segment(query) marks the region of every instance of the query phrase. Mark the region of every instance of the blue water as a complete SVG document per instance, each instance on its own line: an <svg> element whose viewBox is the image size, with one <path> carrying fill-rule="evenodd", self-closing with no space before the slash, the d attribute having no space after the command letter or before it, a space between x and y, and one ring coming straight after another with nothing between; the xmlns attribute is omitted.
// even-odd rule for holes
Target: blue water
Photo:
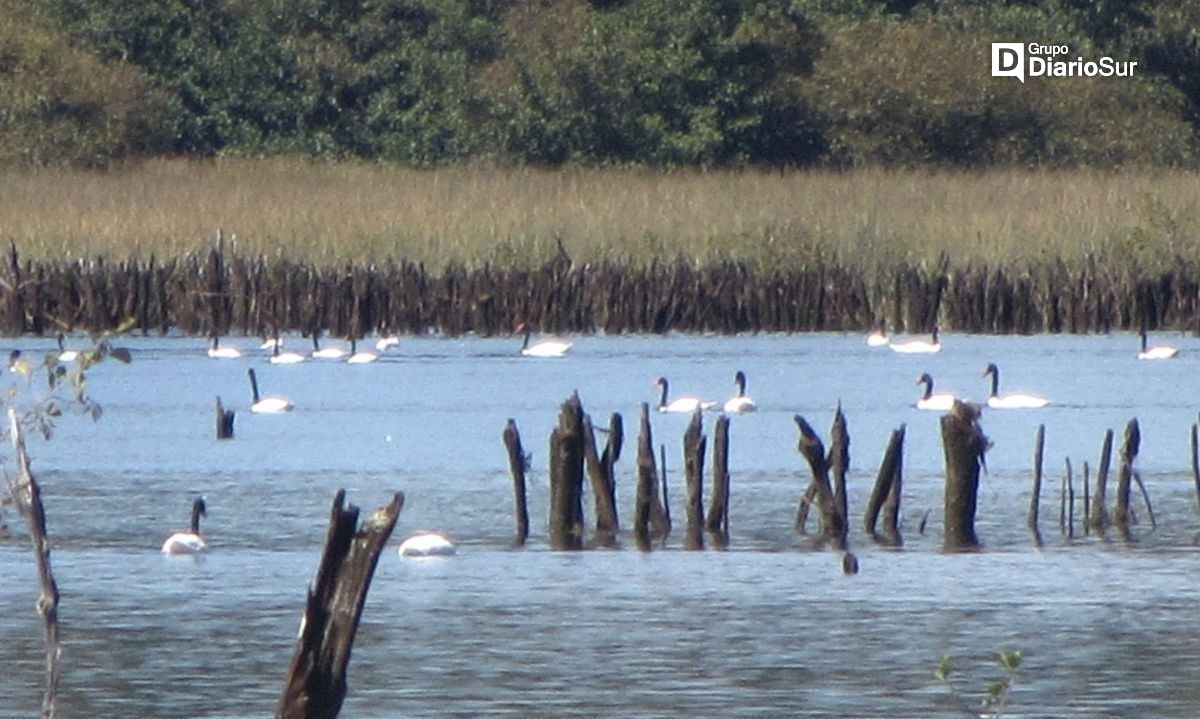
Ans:
<svg viewBox="0 0 1200 719"><path fill-rule="evenodd" d="M401 489L408 497L391 545L379 564L351 661L345 717L693 717L960 717L949 690L932 677L941 654L955 657L956 683L968 703L1001 674L990 655L1017 648L1025 657L1005 717L1193 717L1200 713L1200 636L1191 630L1200 602L1197 503L1190 470L1189 429L1198 416L1195 393L1200 338L1162 336L1184 350L1177 361L1138 362L1136 337L944 337L941 354L909 357L867 346L857 334L734 337L577 337L569 358L540 360L519 357L512 339L409 338L375 364L270 365L253 339L226 339L248 351L245 360L210 360L201 339L129 338L134 364L105 363L89 373L88 391L105 409L99 422L68 414L50 441L30 438L34 470L42 483L60 591L64 660L60 717L259 717L275 708L336 489L369 511ZM641 554L626 535L619 550L559 554L546 548L546 446L560 403L576 390L598 426L620 411L628 439L618 470L618 508L629 527L633 506L633 450L639 404L657 401L656 377L667 376L672 392L725 400L741 368L761 411L732 419L729 551L684 552L679 448L688 416L652 415L655 444L666 444L676 530L661 549ZM961 556L941 553L942 456L936 413L913 409L916 376L928 370L941 390L983 400L989 386L979 373L988 361L1001 367L1001 391L1034 391L1053 400L1044 410L986 410L982 425L994 443L981 489L977 527L985 551ZM1138 466L1154 503L1155 529L1139 500L1134 538L1066 536L1059 529L1060 483L1069 456L1078 493L1084 461L1095 471L1104 430L1122 431L1133 416L1142 428ZM840 555L817 549L791 529L796 503L810 476L795 448L797 412L825 434L840 401L851 431L851 544L862 565L858 576L842 576ZM21 519L8 508L3 516L14 536L0 541L0 653L9 676L0 692L0 716L32 715L39 704L42 661L36 575ZM861 533L861 514L890 433L906 424L903 550L877 548ZM532 459L529 502L533 533L525 550L512 550L513 493L500 431L515 418ZM157 550L166 536L185 525L195 495L205 495L209 513L201 527L212 550L200 559L164 557ZM454 537L460 552L450 560L401 561L393 547L416 529L436 529ZM1047 435L1040 550L1025 527L1034 434L1041 422ZM287 395L297 410L282 416L251 415L246 368L253 366L265 393ZM212 406L216 396L238 411L234 441L216 441ZM46 340L7 339L33 358L52 348Z"/></svg>

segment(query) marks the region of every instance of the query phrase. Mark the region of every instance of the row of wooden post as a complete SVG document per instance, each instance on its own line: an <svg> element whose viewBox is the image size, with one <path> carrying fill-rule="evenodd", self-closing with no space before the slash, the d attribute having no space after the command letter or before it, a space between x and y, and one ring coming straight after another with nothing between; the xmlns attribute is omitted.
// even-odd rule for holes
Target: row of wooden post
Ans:
<svg viewBox="0 0 1200 719"><path fill-rule="evenodd" d="M583 502L584 473L590 478L596 519L591 546L613 547L619 531L614 470L624 437L621 415L612 414L603 451L598 452L591 418L584 411L577 393L561 406L558 424L550 436L550 491L549 541L552 548L572 550L587 547ZM975 529L979 482L991 444L979 423L980 410L974 405L958 403L939 420L946 464L943 515L943 548L948 551L973 550L981 545ZM819 511L820 530L811 537L838 550L847 550L849 527L846 481L850 441L845 417L839 406L834 416L829 451L809 422L797 414L798 451L810 467L811 479L797 506L794 527L799 534L807 534L807 519L812 506ZM719 414L714 429L711 503L706 513L703 502L704 465L707 443L700 412L695 412L684 434L683 449L686 521L685 548L703 549L706 532L718 549L729 545L729 417ZM1136 517L1131 504L1132 484L1138 484L1152 527L1156 523L1149 495L1134 465L1140 446L1140 429L1135 418L1128 423L1119 463L1113 515L1108 514L1107 497L1114 433L1109 429L1104 438L1094 491L1089 487L1088 464L1083 463L1083 531L1104 531L1113 525L1128 539ZM656 461L648 404L641 405L637 445L635 505L632 534L637 546L645 551L666 538L671 529L665 477L665 447L662 461ZM863 528L874 541L887 546L903 545L899 522L903 480L903 447L906 428L902 424L890 437L863 518ZM524 545L529 533L525 470L527 460L514 419L509 420L503 433L514 483L517 523L516 545ZM1040 546L1039 511L1043 482L1045 426L1039 425L1035 438L1033 484L1027 523ZM1059 523L1065 533L1073 537L1075 501L1071 462L1067 458ZM1197 496L1200 500L1200 425L1192 425L1192 464Z"/></svg>

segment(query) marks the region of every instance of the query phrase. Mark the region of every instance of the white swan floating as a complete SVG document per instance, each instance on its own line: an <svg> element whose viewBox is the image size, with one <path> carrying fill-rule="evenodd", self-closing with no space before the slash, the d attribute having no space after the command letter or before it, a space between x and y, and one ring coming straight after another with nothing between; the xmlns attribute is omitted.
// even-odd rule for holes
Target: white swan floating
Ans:
<svg viewBox="0 0 1200 719"><path fill-rule="evenodd" d="M893 342L889 343L889 347L895 352L903 354L927 354L940 352L941 347L939 336L939 329L936 325L933 329L930 340L913 339L900 342Z"/></svg>
<svg viewBox="0 0 1200 719"><path fill-rule="evenodd" d="M434 532L420 532L410 536L401 543L398 550L399 556L408 558L453 556L456 552L455 545L444 535Z"/></svg>
<svg viewBox="0 0 1200 719"><path fill-rule="evenodd" d="M933 377L928 373L923 373L917 380L916 384L925 384L924 394L916 401L915 407L922 410L949 411L953 406L956 399L954 395L945 393L933 394Z"/></svg>
<svg viewBox="0 0 1200 719"><path fill-rule="evenodd" d="M1138 360L1148 360L1171 359L1177 357L1179 351L1177 348L1166 345L1158 345L1151 347L1148 346L1148 338L1145 331L1140 332L1141 349L1137 355Z"/></svg>
<svg viewBox="0 0 1200 719"><path fill-rule="evenodd" d="M57 357L57 361L61 363L73 363L78 359L81 353L77 350L73 349L65 349L64 344L65 341L63 333L57 334L57 343L59 350Z"/></svg>
<svg viewBox="0 0 1200 719"><path fill-rule="evenodd" d="M207 547L199 532L199 518L206 515L206 505L203 497L197 497L193 503L190 530L178 532L170 536L163 544L161 550L163 554L192 554L204 551Z"/></svg>
<svg viewBox="0 0 1200 719"><path fill-rule="evenodd" d="M1049 400L1041 396L1025 393L999 394L999 371L997 365L993 363L989 363L983 372L983 376L991 375L991 387L987 405L992 408L1003 409L1022 409L1041 408L1048 404Z"/></svg>
<svg viewBox="0 0 1200 719"><path fill-rule="evenodd" d="M747 381L745 373L739 370L735 375L734 382L737 389L737 394L725 402L723 408L726 413L745 413L757 411L757 406L753 399L748 396L745 390Z"/></svg>
<svg viewBox="0 0 1200 719"><path fill-rule="evenodd" d="M311 356L316 359L341 359L347 356L347 352L345 349L333 347L321 347L319 341L318 333L314 332L312 337L313 349Z"/></svg>
<svg viewBox="0 0 1200 719"><path fill-rule="evenodd" d="M706 410L711 409L717 403L694 397L681 397L668 402L668 380L664 377L660 377L653 383L661 388L660 400L656 410L665 413L692 413L697 409Z"/></svg>
<svg viewBox="0 0 1200 719"><path fill-rule="evenodd" d="M268 343L264 343L264 347L270 344L272 353L268 359L272 364L287 365L298 364L305 361L306 357L298 352L282 350L282 342L277 336L274 340Z"/></svg>
<svg viewBox="0 0 1200 719"><path fill-rule="evenodd" d="M283 397L277 396L260 397L259 389L255 372L252 367L248 372L252 390L252 402L251 409L252 413L271 414L287 412L294 410L293 402Z"/></svg>
<svg viewBox="0 0 1200 719"><path fill-rule="evenodd" d="M357 349L356 341L352 339L351 344L350 354L346 361L349 364L363 364L375 362L379 358L379 354L364 350L361 351Z"/></svg>
<svg viewBox="0 0 1200 719"><path fill-rule="evenodd" d="M234 359L242 357L241 351L233 347L221 347L219 344L219 339L215 334L212 338L212 343L207 352L208 356L212 358L225 359Z"/></svg>
<svg viewBox="0 0 1200 719"><path fill-rule="evenodd" d="M383 352L400 344L400 338L396 335L390 335L381 337L375 342L376 351Z"/></svg>
<svg viewBox="0 0 1200 719"><path fill-rule="evenodd" d="M517 326L516 331L522 333L524 337L520 352L522 356L547 358L552 357L564 357L572 347L572 343L555 338L540 341L531 345L530 342L532 330L523 322Z"/></svg>

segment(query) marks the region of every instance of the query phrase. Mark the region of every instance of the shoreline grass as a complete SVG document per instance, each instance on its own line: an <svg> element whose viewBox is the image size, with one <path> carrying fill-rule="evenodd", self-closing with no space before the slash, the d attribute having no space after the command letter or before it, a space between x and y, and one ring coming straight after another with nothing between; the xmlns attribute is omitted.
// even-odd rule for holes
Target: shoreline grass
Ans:
<svg viewBox="0 0 1200 719"><path fill-rule="evenodd" d="M1102 262L1135 263L1148 270L1200 259L1200 174L1180 171L1035 171L933 172L866 170L852 172L674 171L591 169L562 170L457 168L423 171L363 163L324 164L275 159L250 161L160 161L104 172L56 170L0 173L0 236L14 241L23 257L53 259L88 257L175 257L206 246L220 229L238 253L275 255L320 264L349 261L411 260L435 269L451 264L533 266L553 255L559 240L577 262L613 260L643 266L656 258L684 256L699 262L732 258L758 268L789 268L820 259L860 267L931 261L944 251L958 264L977 263L1011 266L1059 259L1074 263L1090 253Z"/></svg>

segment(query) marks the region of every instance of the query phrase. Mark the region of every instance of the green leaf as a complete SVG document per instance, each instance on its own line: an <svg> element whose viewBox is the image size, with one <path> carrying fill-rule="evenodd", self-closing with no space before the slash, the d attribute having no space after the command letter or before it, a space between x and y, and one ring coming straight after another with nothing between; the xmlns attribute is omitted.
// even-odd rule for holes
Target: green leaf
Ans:
<svg viewBox="0 0 1200 719"><path fill-rule="evenodd" d="M1008 652L1003 651L998 654L998 660L1002 667L1010 671L1014 671L1020 666L1022 659L1022 653L1019 650Z"/></svg>
<svg viewBox="0 0 1200 719"><path fill-rule="evenodd" d="M1007 682L1000 681L988 685L986 691L989 697L994 700L1002 695L1005 691L1007 687Z"/></svg>
<svg viewBox="0 0 1200 719"><path fill-rule="evenodd" d="M935 678L944 681L948 679L952 671L952 667L950 657L947 655L942 655L937 668L934 674Z"/></svg>

